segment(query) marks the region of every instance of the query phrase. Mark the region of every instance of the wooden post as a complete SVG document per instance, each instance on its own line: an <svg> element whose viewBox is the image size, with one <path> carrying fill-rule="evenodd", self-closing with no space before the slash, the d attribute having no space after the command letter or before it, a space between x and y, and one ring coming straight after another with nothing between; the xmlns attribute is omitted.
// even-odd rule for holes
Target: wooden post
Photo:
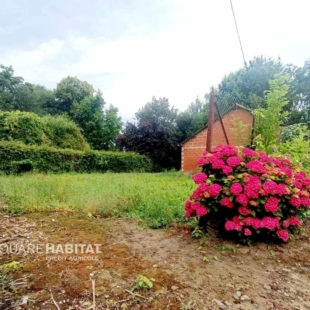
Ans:
<svg viewBox="0 0 310 310"><path fill-rule="evenodd" d="M214 115L215 97L215 93L213 87L210 94L209 112L208 119L207 137L206 144L206 150L209 152L211 152L212 144L212 129L214 121Z"/></svg>
<svg viewBox="0 0 310 310"><path fill-rule="evenodd" d="M217 112L221 125L224 135L226 142L227 146L229 143L228 137L227 135L223 121L221 116L220 113L218 106L215 100L215 105Z"/></svg>

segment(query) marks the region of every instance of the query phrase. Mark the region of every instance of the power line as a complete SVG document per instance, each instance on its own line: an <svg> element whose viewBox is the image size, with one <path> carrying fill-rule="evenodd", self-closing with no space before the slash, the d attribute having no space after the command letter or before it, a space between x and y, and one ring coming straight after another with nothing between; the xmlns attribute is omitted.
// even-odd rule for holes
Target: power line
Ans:
<svg viewBox="0 0 310 310"><path fill-rule="evenodd" d="M230 3L233 16L236 30L238 37L239 42L242 55L245 67L247 67L247 65L244 52L241 40L240 34L239 32L237 23L236 18L234 11L233 4L232 5L232 0L230 0Z"/></svg>

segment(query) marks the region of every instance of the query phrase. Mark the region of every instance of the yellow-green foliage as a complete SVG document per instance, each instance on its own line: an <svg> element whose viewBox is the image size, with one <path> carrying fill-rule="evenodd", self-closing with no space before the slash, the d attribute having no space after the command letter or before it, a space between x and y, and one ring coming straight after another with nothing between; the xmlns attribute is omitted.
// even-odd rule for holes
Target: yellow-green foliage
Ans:
<svg viewBox="0 0 310 310"><path fill-rule="evenodd" d="M285 75L276 75L275 79L270 81L270 89L267 93L267 108L261 108L254 111L255 119L255 134L261 138L254 140L256 143L256 149L263 150L270 154L274 145L280 140L280 135L281 131L280 128L287 114L288 113L283 111L283 109L288 103L286 96L288 92L289 87L287 82L289 77Z"/></svg>
<svg viewBox="0 0 310 310"><path fill-rule="evenodd" d="M19 141L26 144L37 145L46 145L61 148L69 148L79 150L87 150L89 147L80 130L75 123L64 116L49 116L41 117L34 113L17 111L7 112L0 111L0 140L11 141Z"/></svg>
<svg viewBox="0 0 310 310"><path fill-rule="evenodd" d="M0 272L4 273L17 271L18 270L22 268L22 264L16 261L12 261L12 262L5 264L0 265Z"/></svg>
<svg viewBox="0 0 310 310"><path fill-rule="evenodd" d="M145 276L141 274L138 274L137 276L136 285L130 290L132 291L141 289L143 290L147 289L151 289L153 286L153 285L152 281Z"/></svg>
<svg viewBox="0 0 310 310"><path fill-rule="evenodd" d="M280 154L290 154L290 159L308 172L310 172L310 141L306 139L306 135L308 135L309 131L306 126L301 126L299 134L291 139L289 139L283 143L278 143L275 149L275 153Z"/></svg>

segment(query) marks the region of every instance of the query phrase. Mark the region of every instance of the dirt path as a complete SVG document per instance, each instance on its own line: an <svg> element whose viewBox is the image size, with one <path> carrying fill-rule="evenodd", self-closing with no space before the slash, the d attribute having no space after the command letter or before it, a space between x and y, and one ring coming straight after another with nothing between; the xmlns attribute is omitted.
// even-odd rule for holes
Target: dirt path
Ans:
<svg viewBox="0 0 310 310"><path fill-rule="evenodd" d="M0 244L24 243L41 244L51 243L56 244L102 244L101 253L80 255L71 260L72 256L64 254L50 255L37 253L24 255L16 254L0 254L0 267L15 260L21 264L13 270L1 270L0 275L0 309L57 309L51 299L51 291L60 309L89 309L92 305L92 291L90 275L95 281L97 309L271 309L286 310L293 309L310 309L310 225L307 226L305 234L285 246L260 244L250 247L238 247L233 243L219 239L211 235L202 240L194 240L190 237L188 229L179 226L172 230L153 230L140 228L137 221L126 219L97 219L61 213L33 214L19 217L3 216L0 229ZM149 290L137 290L132 295L129 291L136 283L137 274L142 274L153 281L153 287Z"/></svg>

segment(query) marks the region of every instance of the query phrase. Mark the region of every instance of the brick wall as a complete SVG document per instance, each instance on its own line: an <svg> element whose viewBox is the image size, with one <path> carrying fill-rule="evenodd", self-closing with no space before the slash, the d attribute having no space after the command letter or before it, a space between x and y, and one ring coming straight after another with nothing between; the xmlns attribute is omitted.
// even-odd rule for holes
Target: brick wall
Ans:
<svg viewBox="0 0 310 310"><path fill-rule="evenodd" d="M223 117L223 121L230 144L239 145L245 145L249 144L251 135L253 120L253 115L249 111L242 109L237 109L239 110L234 110L228 113ZM187 141L182 145L182 169L183 173L189 173L198 170L197 164L197 160L202 153L206 147L207 129L204 129ZM225 137L221 126L220 121L216 121L213 125L212 143L212 147L221 144L226 144Z"/></svg>

